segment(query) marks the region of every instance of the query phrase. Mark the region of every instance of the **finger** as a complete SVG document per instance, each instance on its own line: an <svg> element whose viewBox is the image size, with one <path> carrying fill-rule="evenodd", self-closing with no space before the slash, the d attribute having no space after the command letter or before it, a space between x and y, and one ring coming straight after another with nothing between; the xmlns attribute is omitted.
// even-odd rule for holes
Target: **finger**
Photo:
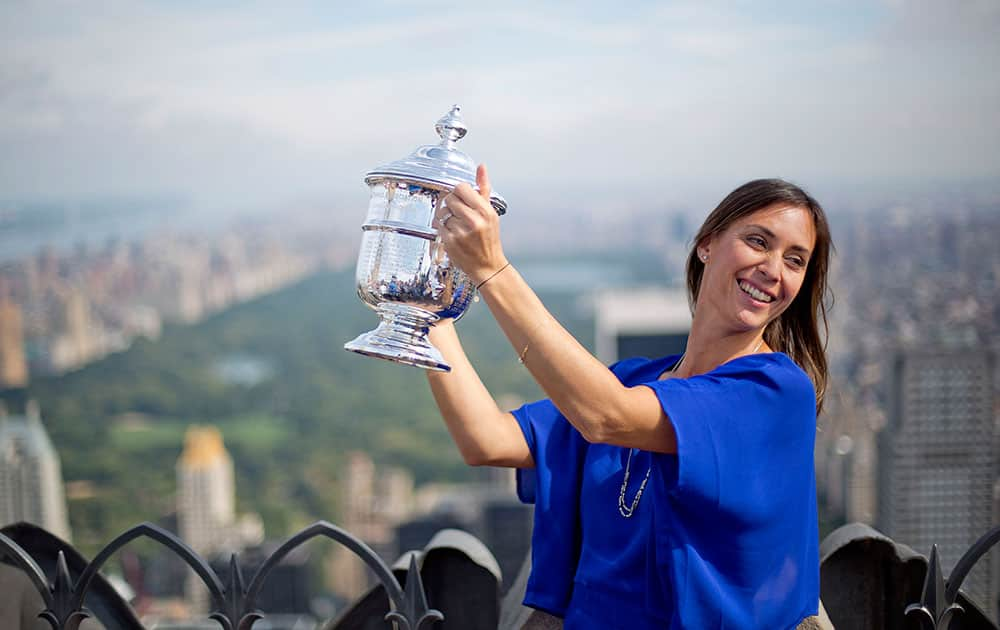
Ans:
<svg viewBox="0 0 1000 630"><path fill-rule="evenodd" d="M480 202L480 198L478 193L469 183L459 183L453 190L450 196L464 204L465 206L472 207Z"/></svg>
<svg viewBox="0 0 1000 630"><path fill-rule="evenodd" d="M453 213L449 207L449 203L451 194L441 197L434 212L433 222L440 223L442 219L448 215Z"/></svg>
<svg viewBox="0 0 1000 630"><path fill-rule="evenodd" d="M480 196L488 202L490 201L491 193L491 184L488 175L487 169L485 164L481 164L477 167L476 180Z"/></svg>
<svg viewBox="0 0 1000 630"><path fill-rule="evenodd" d="M439 214L442 217L451 214L456 217L465 217L474 212L473 208L464 200L452 192L446 199ZM471 191L471 186L469 190Z"/></svg>
<svg viewBox="0 0 1000 630"><path fill-rule="evenodd" d="M440 220L450 215L454 216L464 211L467 206L463 201L452 192L442 198L434 212L434 219Z"/></svg>

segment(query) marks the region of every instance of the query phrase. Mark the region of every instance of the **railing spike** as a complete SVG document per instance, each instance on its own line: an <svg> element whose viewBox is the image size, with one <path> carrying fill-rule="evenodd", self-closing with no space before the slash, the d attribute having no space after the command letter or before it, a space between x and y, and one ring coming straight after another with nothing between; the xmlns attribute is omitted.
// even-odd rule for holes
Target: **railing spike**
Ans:
<svg viewBox="0 0 1000 630"><path fill-rule="evenodd" d="M443 620L444 616L440 611L429 608L415 554L411 555L404 593L402 611L394 611L387 614L384 619L403 623L406 630L420 630L424 625Z"/></svg>
<svg viewBox="0 0 1000 630"><path fill-rule="evenodd" d="M53 590L54 607L58 609L66 607L70 602L72 594L73 582L70 576L69 571L64 552L60 550L57 555L55 578L52 590Z"/></svg>
<svg viewBox="0 0 1000 630"><path fill-rule="evenodd" d="M941 568L940 556L938 546L934 544L929 558L922 596L922 603L933 611L936 621L940 620L940 616L950 602L945 601L945 592L944 579Z"/></svg>
<svg viewBox="0 0 1000 630"><path fill-rule="evenodd" d="M905 609L904 616L916 617L924 630L950 630L952 622L958 615L965 612L963 607L954 601L957 596L957 591L946 590L941 568L941 564L938 546L934 543L931 550L922 591L921 602L917 604L912 604Z"/></svg>
<svg viewBox="0 0 1000 630"><path fill-rule="evenodd" d="M230 573L228 587L228 594L230 601L234 606L242 599L246 592L245 590L243 577L236 553L232 553L230 559Z"/></svg>
<svg viewBox="0 0 1000 630"><path fill-rule="evenodd" d="M57 555L55 578L51 591L52 595L51 607L40 615L55 628L62 630L77 630L82 621L91 616L90 612L81 606L78 610L74 604L74 585L68 567L64 552L60 550Z"/></svg>

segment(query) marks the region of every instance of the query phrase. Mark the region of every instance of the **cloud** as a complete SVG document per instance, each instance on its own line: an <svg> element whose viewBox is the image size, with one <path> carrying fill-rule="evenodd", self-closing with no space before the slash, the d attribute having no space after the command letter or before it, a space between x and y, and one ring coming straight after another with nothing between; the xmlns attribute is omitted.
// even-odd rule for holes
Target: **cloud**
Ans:
<svg viewBox="0 0 1000 630"><path fill-rule="evenodd" d="M315 191L332 196L355 194L364 171L435 140L432 124L454 101L463 105L472 132L462 145L473 156L491 163L499 187L545 196L627 194L640 198L689 185L770 173L802 179L915 176L996 178L1000 173L1000 132L995 113L1000 105L1000 83L991 69L997 46L987 32L999 25L994 3L934 3L922 1L891 5L827 2L778 11L772 5L701 2L632 6L631 13L588 4L546 8L526 3L501 8L470 5L446 13L404 5L318 9L305 4L243 4L227 10L184 5L111 2L9 3L0 8L0 166L0 186L23 195L151 188L216 199L245 198L273 199Z"/></svg>

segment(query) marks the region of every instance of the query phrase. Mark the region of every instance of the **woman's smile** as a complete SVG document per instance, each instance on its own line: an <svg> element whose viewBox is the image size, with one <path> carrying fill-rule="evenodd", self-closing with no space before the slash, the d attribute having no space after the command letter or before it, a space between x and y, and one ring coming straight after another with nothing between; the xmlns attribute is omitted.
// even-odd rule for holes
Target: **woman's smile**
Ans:
<svg viewBox="0 0 1000 630"><path fill-rule="evenodd" d="M705 274L699 300L713 304L724 319L735 318L724 327L744 330L762 328L779 316L789 305L801 287L809 257L815 242L815 230L810 213L804 208L782 205L766 207L733 223L729 228L704 244Z"/></svg>
<svg viewBox="0 0 1000 630"><path fill-rule="evenodd" d="M758 303L762 305L768 305L776 299L774 295L765 291L746 280L737 279L737 284L741 291L750 297L752 302Z"/></svg>

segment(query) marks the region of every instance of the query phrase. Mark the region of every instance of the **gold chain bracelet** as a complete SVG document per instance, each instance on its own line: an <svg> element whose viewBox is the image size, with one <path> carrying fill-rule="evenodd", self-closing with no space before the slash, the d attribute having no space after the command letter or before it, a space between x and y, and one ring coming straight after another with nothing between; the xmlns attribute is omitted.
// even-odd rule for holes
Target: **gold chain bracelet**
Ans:
<svg viewBox="0 0 1000 630"><path fill-rule="evenodd" d="M476 286L477 291L484 285L511 265L512 263L508 262L500 268L494 272L488 277L477 285Z"/></svg>

